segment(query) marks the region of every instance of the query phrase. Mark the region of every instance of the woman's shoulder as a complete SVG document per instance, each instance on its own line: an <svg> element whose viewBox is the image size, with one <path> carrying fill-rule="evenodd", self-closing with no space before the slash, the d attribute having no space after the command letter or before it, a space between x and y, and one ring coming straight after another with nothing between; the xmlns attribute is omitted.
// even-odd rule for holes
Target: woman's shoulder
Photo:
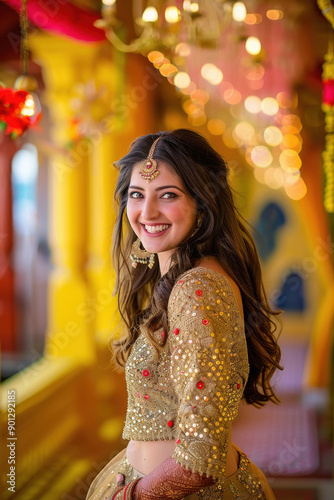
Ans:
<svg viewBox="0 0 334 500"><path fill-rule="evenodd" d="M238 307L240 316L243 317L243 310L241 293L238 285L228 274L223 267L217 260L209 259L198 262L196 266L182 273L177 279L172 290L170 297L173 301L178 299L181 294L187 296L193 293L200 294L201 290L201 286L205 289L207 293L215 293L217 288L221 291L223 291L235 301Z"/></svg>
<svg viewBox="0 0 334 500"><path fill-rule="evenodd" d="M202 265L199 265L188 270L181 274L177 279L175 285L180 284L190 283L199 279L205 279L205 281L222 281L227 278L227 275L219 270Z"/></svg>
<svg viewBox="0 0 334 500"><path fill-rule="evenodd" d="M201 278L205 278L209 281L226 281L226 280L232 284L232 282L237 286L232 278L228 274L218 260L213 258L207 258L199 260L196 264L196 266L186 271L179 276L175 284L179 284L192 281Z"/></svg>
<svg viewBox="0 0 334 500"><path fill-rule="evenodd" d="M196 290L200 284L208 290L212 287L215 288L228 280L227 274L225 273L223 268L216 265L206 265L208 263L198 262L196 266L185 271L177 278L171 292L171 297L183 292L184 293L190 292L195 286Z"/></svg>

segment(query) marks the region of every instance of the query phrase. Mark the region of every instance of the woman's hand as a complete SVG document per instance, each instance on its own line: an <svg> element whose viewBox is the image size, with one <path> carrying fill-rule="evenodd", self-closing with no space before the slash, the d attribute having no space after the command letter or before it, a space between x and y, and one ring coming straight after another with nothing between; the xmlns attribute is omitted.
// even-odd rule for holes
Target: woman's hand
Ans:
<svg viewBox="0 0 334 500"><path fill-rule="evenodd" d="M187 470L179 464L170 456L148 475L130 482L125 485L125 478L123 474L118 473L117 478L117 484L110 496L109 495L108 500L180 500L192 493L197 492L201 489L214 484L212 477L207 477L198 473Z"/></svg>
<svg viewBox="0 0 334 500"><path fill-rule="evenodd" d="M111 493L110 497L109 495L110 500L122 499L123 497L122 492L125 486L125 477L122 473L118 473L117 476L117 482L116 486Z"/></svg>
<svg viewBox="0 0 334 500"><path fill-rule="evenodd" d="M197 492L203 488L214 484L213 478L205 475L201 475L197 472L192 472L186 469L179 464L170 456L148 475L140 479L139 483L132 486L130 496L124 496L124 499L139 500L180 500L193 493Z"/></svg>
<svg viewBox="0 0 334 500"><path fill-rule="evenodd" d="M122 473L118 473L117 476L117 482L116 486L111 494L108 498L108 500L130 500L134 498L133 496L133 492L136 485L140 479L140 478L130 482L126 485L125 484L125 477Z"/></svg>
<svg viewBox="0 0 334 500"><path fill-rule="evenodd" d="M118 473L117 476L117 487L124 487L125 485L125 477L122 473Z"/></svg>

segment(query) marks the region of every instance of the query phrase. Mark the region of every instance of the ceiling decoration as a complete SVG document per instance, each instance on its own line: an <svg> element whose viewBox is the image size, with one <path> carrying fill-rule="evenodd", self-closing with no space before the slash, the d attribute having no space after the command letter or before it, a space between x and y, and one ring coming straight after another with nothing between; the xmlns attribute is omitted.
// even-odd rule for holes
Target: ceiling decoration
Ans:
<svg viewBox="0 0 334 500"><path fill-rule="evenodd" d="M226 146L239 149L243 154L247 163L253 168L255 179L273 189L283 188L290 198L297 200L305 196L307 188L301 174L302 124L297 112L298 100L293 90L294 83L303 72L303 62L301 57L299 33L302 27L299 22L308 6L300 1L293 2L279 1L273 9L266 1L252 0L241 2L217 0L132 2L133 10L132 14L138 37L128 43L123 42L125 28L117 18L117 0L102 0L101 19L94 25L105 30L106 36L118 51L144 54L155 68L174 85L182 100L182 105L191 126L207 126L210 133L221 137Z"/></svg>

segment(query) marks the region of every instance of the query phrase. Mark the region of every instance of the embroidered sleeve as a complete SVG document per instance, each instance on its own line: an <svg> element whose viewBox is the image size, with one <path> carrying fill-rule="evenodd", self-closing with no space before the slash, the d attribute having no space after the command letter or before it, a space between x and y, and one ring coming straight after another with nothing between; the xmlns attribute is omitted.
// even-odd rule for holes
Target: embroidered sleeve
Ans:
<svg viewBox="0 0 334 500"><path fill-rule="evenodd" d="M243 326L232 289L226 277L218 273L207 270L201 272L195 268L182 277L174 287L169 300L169 317L171 357L171 375L178 398L178 412L176 438L176 446L173 457L177 462L193 472L195 471L223 482L225 477L226 460L229 436L229 423L235 419L248 375L248 361L246 340L244 335Z"/></svg>

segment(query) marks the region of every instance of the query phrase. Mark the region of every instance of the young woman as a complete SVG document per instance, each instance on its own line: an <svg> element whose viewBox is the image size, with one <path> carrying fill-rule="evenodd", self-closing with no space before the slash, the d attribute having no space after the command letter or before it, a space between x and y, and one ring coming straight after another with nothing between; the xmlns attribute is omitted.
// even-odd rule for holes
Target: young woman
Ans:
<svg viewBox="0 0 334 500"><path fill-rule="evenodd" d="M88 500L149 499L275 499L273 493L264 475L231 441L231 425L236 416L241 398L256 406L263 406L267 401L279 402L269 382L275 370L279 368L280 350L274 336L275 326L271 316L279 313L269 307L263 286L259 259L253 240L235 206L229 185L227 164L202 136L190 130L180 129L140 137L133 142L130 152L116 164L119 172L115 195L120 210L115 227L113 252L120 311L127 328L127 335L113 345L116 361L125 367L128 395L128 405L123 438L129 440L127 447L108 464L93 482L87 496Z"/></svg>

